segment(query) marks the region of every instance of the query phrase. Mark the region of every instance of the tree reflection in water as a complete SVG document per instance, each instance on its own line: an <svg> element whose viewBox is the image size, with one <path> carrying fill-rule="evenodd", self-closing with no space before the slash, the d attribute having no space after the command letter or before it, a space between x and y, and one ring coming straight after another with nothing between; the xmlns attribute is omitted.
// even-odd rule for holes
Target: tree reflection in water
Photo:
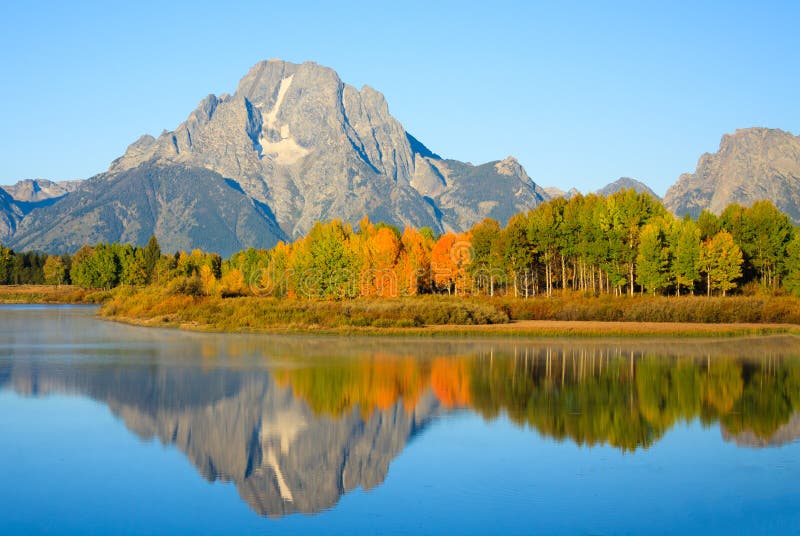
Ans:
<svg viewBox="0 0 800 536"><path fill-rule="evenodd" d="M443 413L468 410L490 420L504 414L515 424L533 429L544 436L585 446L607 444L626 452L648 448L678 423L699 419L705 426L719 425L724 437L741 445L761 446L790 441L800 435L800 355L795 338L777 338L706 343L653 341L520 343L511 341L425 341L242 337L186 335L176 343L173 334L162 334L131 348L120 346L76 346L71 360L49 358L24 345L0 361L0 384L31 395L59 392L77 393L103 402L141 438L156 438L181 450L208 480L234 481L243 499L260 515L280 516L295 512L314 512L334 506L343 494L358 487L368 489L383 483L391 461L402 451L409 439Z"/></svg>

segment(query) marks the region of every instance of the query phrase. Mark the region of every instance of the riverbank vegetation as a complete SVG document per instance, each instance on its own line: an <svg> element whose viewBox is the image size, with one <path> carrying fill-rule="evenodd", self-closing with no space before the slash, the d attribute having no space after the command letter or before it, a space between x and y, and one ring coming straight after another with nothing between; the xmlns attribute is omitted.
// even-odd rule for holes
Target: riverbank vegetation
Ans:
<svg viewBox="0 0 800 536"><path fill-rule="evenodd" d="M719 217L704 211L696 220L674 217L655 199L629 189L606 197L593 195L551 200L528 212L514 216L504 228L497 221L486 219L464 233L435 234L429 229L398 228L364 219L356 227L337 221L316 224L306 237L265 250L246 249L228 259L200 250L163 255L154 236L145 247L117 244L86 245L72 255L17 254L0 245L0 284L41 283L99 289L118 288L103 314L139 319L158 317L228 329L265 329L276 326L369 327L409 327L434 324L489 324L520 320L583 320L683 322L799 322L800 270L800 231L767 200L746 208L732 204ZM430 301L408 299L426 295Z"/></svg>
<svg viewBox="0 0 800 536"><path fill-rule="evenodd" d="M111 292L94 289L86 289L75 286L65 285L56 286L48 285L0 285L0 304L100 304L111 297Z"/></svg>
<svg viewBox="0 0 800 536"><path fill-rule="evenodd" d="M180 327L199 330L251 332L287 332L372 333L439 336L575 336L590 337L659 335L668 337L756 335L761 334L800 333L800 329L788 324L800 324L800 299L792 297L669 298L645 296L606 298L576 296L545 299L452 297L431 295L397 298L337 300L304 300L246 296L227 298L216 296L194 296L153 287L117 289L99 311L102 316L140 325Z"/></svg>

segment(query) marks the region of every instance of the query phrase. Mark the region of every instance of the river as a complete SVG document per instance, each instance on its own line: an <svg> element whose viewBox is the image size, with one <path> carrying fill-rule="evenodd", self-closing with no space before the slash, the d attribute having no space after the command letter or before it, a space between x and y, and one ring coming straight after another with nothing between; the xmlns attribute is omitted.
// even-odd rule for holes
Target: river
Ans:
<svg viewBox="0 0 800 536"><path fill-rule="evenodd" d="M0 306L0 534L229 534L313 532L331 534L414 533L674 534L797 533L800 525L800 339L789 336L711 340L519 340L363 338L210 334L136 327L98 320L90 306Z"/></svg>

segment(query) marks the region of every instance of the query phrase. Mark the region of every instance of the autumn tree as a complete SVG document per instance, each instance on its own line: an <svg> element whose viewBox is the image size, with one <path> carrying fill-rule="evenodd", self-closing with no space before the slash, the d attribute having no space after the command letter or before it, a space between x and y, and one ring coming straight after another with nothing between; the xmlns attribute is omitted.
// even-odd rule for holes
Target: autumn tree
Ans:
<svg viewBox="0 0 800 536"><path fill-rule="evenodd" d="M513 283L515 296L521 296L528 297L533 286L536 252L528 236L527 214L517 214L511 218L504 232L505 238L502 244L503 264Z"/></svg>
<svg viewBox="0 0 800 536"><path fill-rule="evenodd" d="M458 267L453 255L453 252L457 239L456 233L449 232L444 234L437 240L432 249L431 254L431 273L434 284L439 288L446 287L448 294L451 294L458 277Z"/></svg>
<svg viewBox="0 0 800 536"><path fill-rule="evenodd" d="M654 294L666 288L670 282L670 257L663 223L654 221L645 225L640 232L639 241L639 252L636 259L637 275L637 281L644 289Z"/></svg>
<svg viewBox="0 0 800 536"><path fill-rule="evenodd" d="M153 277L157 263L161 256L161 250L157 238L153 235L152 235L144 249L143 253L146 276L146 282L148 283L152 282Z"/></svg>
<svg viewBox="0 0 800 536"><path fill-rule="evenodd" d="M61 285L67 283L67 267L62 257L57 255L49 255L43 267L45 282L50 285Z"/></svg>
<svg viewBox="0 0 800 536"><path fill-rule="evenodd" d="M401 236L402 249L397 268L400 294L413 295L430 291L431 277L431 252L434 242L432 235L427 236L420 231L407 227Z"/></svg>
<svg viewBox="0 0 800 536"><path fill-rule="evenodd" d="M787 256L785 261L785 265L787 274L784 280L784 284L787 290L796 296L800 296L800 232L796 232L793 238L787 245Z"/></svg>
<svg viewBox="0 0 800 536"><path fill-rule="evenodd" d="M14 255L12 250L1 245L0 243L0 284L6 284L10 283Z"/></svg>
<svg viewBox="0 0 800 536"><path fill-rule="evenodd" d="M707 286L707 292L710 297L712 290L721 290L723 297L730 290L736 287L735 280L742 275L741 267L743 260L741 249L736 245L731 234L724 229L703 244L700 261L701 271L706 274Z"/></svg>
<svg viewBox="0 0 800 536"><path fill-rule="evenodd" d="M564 199L558 198L541 205L529 214L528 223L528 239L538 253L540 262L545 266L545 286L548 297L552 294L559 252L561 226L563 215Z"/></svg>
<svg viewBox="0 0 800 536"><path fill-rule="evenodd" d="M669 240L672 256L671 273L676 289L676 294L680 296L682 287L686 288L693 293L695 284L700 278L699 268L701 251L700 229L691 219L675 219L670 230Z"/></svg>
<svg viewBox="0 0 800 536"><path fill-rule="evenodd" d="M743 211L739 237L734 238L763 286L767 288L776 288L783 273L787 246L792 237L793 227L788 216L782 213L768 200L757 202Z"/></svg>
<svg viewBox="0 0 800 536"><path fill-rule="evenodd" d="M699 215L696 222L700 233L700 238L702 242L712 238L722 229L722 224L718 216L707 210L702 210Z"/></svg>
<svg viewBox="0 0 800 536"><path fill-rule="evenodd" d="M488 218L477 224L470 230L472 250L472 258L468 268L473 279L481 285L485 291L488 287L489 296L494 296L496 284L504 282L505 276L503 265L504 237L499 222Z"/></svg>
<svg viewBox="0 0 800 536"><path fill-rule="evenodd" d="M338 220L327 223L316 223L305 238L295 243L295 250L292 261L292 282L294 292L301 297L309 297L334 299L351 298L358 295L357 279L360 268L359 259L352 249L350 242L353 235L352 228Z"/></svg>

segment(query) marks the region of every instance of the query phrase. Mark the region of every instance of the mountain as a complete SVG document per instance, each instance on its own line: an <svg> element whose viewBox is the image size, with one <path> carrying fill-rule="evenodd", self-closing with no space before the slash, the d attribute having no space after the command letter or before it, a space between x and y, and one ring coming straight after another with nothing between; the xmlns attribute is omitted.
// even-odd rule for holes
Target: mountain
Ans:
<svg viewBox="0 0 800 536"><path fill-rule="evenodd" d="M677 182L667 192L664 202L668 209L679 215L688 214L696 217L704 208L718 214L731 203L749 205L758 200L769 199L796 223L800 223L800 138L782 130L762 128L750 128L723 135L718 152L712 154L706 153L700 157L695 173L682 175Z"/></svg>
<svg viewBox="0 0 800 536"><path fill-rule="evenodd" d="M607 196L622 190L625 189L632 189L639 193L646 193L655 199L660 200L661 198L655 192L642 182L632 178L626 177L622 177L598 190L596 193L600 195Z"/></svg>
<svg viewBox="0 0 800 536"><path fill-rule="evenodd" d="M27 213L34 208L51 204L60 198L77 189L82 181L76 180L54 182L46 179L24 179L12 185L0 187L12 196L20 207Z"/></svg>
<svg viewBox="0 0 800 536"><path fill-rule="evenodd" d="M23 216L22 210L9 193L0 188L0 241L4 241L14 234L19 223Z"/></svg>
<svg viewBox="0 0 800 536"><path fill-rule="evenodd" d="M513 214L536 206L547 197L514 158L477 165L443 159L414 138L390 113L384 95L366 85L359 90L342 82L334 70L312 63L297 64L274 60L257 63L240 81L234 95L208 95L180 126L157 137L141 136L108 170L51 205L31 212L14 240L15 245L52 251L75 246L79 241L140 240L144 229L153 229L166 249L203 246L223 253L242 246L270 247L279 239L294 239L307 233L316 221L338 218L354 223L365 216L400 226L430 227L437 231L464 230L487 216L504 222ZM250 200L249 214L260 214L269 233L230 229L231 242L221 235L200 244L198 232L190 236L184 229L196 229L194 204L206 205L214 196L203 188L220 183L220 177L242 196L231 206L223 205L218 212L228 214L246 209L238 204ZM180 173L187 186L170 206L177 232L158 224L158 204L145 209L145 191L164 181L176 189L175 175ZM114 194L120 181L126 182L125 197ZM194 178L203 169L212 175Z"/></svg>
<svg viewBox="0 0 800 536"><path fill-rule="evenodd" d="M164 251L189 250L195 248L220 252L224 257L253 244L272 244L285 237L267 208L247 197L235 183L210 170L173 165L154 164L129 169L109 176L105 175L87 180L76 190L53 205L37 209L22 221L12 243L19 249L38 249L57 252L74 251L84 244L92 244L101 240L145 244L151 235L157 235Z"/></svg>
<svg viewBox="0 0 800 536"><path fill-rule="evenodd" d="M512 157L476 166L454 160L443 160L437 157L421 156L416 154L415 174L410 184L434 207L444 230L464 231L487 216L505 224L513 215L536 206L549 198L545 191L533 182L516 159Z"/></svg>
<svg viewBox="0 0 800 536"><path fill-rule="evenodd" d="M543 189L549 199L553 199L557 198L562 197L567 200L576 195L580 194L580 191L573 187L566 191L554 186L544 187Z"/></svg>

